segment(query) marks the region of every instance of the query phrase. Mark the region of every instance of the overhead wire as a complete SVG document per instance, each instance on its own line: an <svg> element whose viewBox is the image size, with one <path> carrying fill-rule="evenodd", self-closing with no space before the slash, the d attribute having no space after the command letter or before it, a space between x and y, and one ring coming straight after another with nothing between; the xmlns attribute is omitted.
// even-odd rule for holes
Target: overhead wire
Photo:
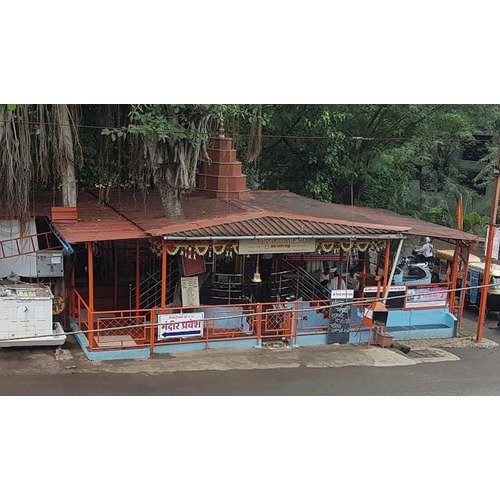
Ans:
<svg viewBox="0 0 500 500"><path fill-rule="evenodd" d="M402 141L411 139L411 137L374 137L352 136L354 135L340 137L338 136L334 137L327 135L310 135L262 134L261 137L266 138L287 139L320 140L343 141ZM85 129L106 130L110 130L115 129L122 130L127 127L116 125L99 125L71 124L65 124L54 122L44 122L20 120L15 119L15 123L22 123L34 125L56 125L62 127L68 127ZM235 132L231 134L231 132L227 132L228 135L247 137L251 137L251 134L247 133ZM0 120L0 124L11 123L6 120Z"/></svg>
<svg viewBox="0 0 500 500"><path fill-rule="evenodd" d="M328 305L300 309L300 313L324 311L338 307L351 306L368 306L377 302L384 302L406 298L407 294L394 296L384 299L383 297L349 301L327 304ZM159 326L165 322L146 322L137 324L114 327L100 328L65 332L66 335L74 335L79 334L108 332L146 327ZM250 318L256 316L265 316L282 312L289 311L293 313L295 309L283 308L251 313L245 313L222 317L223 320L231 319ZM491 284L464 287L459 287L452 289L447 289L446 293L491 287L496 286ZM48 337L53 337L54 334L38 335L35 337L23 337L24 340ZM203 323L213 321L217 321L217 318L202 318L198 320ZM419 296L432 295L436 293L435 291L423 292L417 295ZM160 309L157 313L161 314ZM288 304L294 304L294 301ZM99 310L94 312L98 314Z"/></svg>

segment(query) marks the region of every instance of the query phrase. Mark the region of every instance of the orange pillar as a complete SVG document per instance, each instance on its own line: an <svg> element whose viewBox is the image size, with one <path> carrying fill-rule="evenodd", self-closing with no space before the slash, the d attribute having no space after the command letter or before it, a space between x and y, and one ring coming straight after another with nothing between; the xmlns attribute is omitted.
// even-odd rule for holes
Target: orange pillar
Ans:
<svg viewBox="0 0 500 500"><path fill-rule="evenodd" d="M480 301L477 326L476 335L476 341L480 342L483 338L483 331L485 322L487 299L490 281L490 274L492 259L492 253L494 240L497 224L498 205L500 197L500 174L495 171L495 191L490 218L488 237L487 241L485 263L483 277L483 283L484 287L480 289ZM500 168L500 146L498 151L499 151L498 165Z"/></svg>
<svg viewBox="0 0 500 500"><path fill-rule="evenodd" d="M87 266L88 276L88 303L89 307L88 318L88 339L90 348L94 348L94 331L93 333L94 325L94 271L93 258L94 242L87 242L87 254L88 262Z"/></svg>
<svg viewBox="0 0 500 500"><path fill-rule="evenodd" d="M162 277L161 286L161 308L166 310L167 292L167 288L168 284L167 283L167 246L165 241L162 241L162 266L161 279Z"/></svg>
<svg viewBox="0 0 500 500"><path fill-rule="evenodd" d="M113 254L113 264L114 272L113 270L114 282L114 305L115 309L118 309L118 269L117 246L116 242L112 242Z"/></svg>
<svg viewBox="0 0 500 500"><path fill-rule="evenodd" d="M75 285L75 271L74 266L71 270L70 285L70 308L71 306L70 315L74 317L75 317L76 310L76 306Z"/></svg>
<svg viewBox="0 0 500 500"><path fill-rule="evenodd" d="M135 298L135 307L137 310L140 309L140 272L141 268L140 253L140 240L136 240L136 275Z"/></svg>

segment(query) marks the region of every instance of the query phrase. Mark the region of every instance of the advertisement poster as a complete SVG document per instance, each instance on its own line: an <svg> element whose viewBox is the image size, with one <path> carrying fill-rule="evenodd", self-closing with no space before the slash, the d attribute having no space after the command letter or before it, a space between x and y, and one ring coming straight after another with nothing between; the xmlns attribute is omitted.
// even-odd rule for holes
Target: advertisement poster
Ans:
<svg viewBox="0 0 500 500"><path fill-rule="evenodd" d="M413 288L409 287L407 291L406 306L408 308L437 307L444 307L447 302L448 287L423 287Z"/></svg>
<svg viewBox="0 0 500 500"><path fill-rule="evenodd" d="M204 315L203 311L198 313L161 314L158 315L158 339L163 340L176 338L203 337L204 321Z"/></svg>

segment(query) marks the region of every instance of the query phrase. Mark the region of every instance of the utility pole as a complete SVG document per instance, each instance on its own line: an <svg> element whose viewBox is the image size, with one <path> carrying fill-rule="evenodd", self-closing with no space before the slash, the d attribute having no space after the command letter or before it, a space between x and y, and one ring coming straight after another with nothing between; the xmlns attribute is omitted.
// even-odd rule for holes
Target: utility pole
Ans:
<svg viewBox="0 0 500 500"><path fill-rule="evenodd" d="M498 206L500 195L500 136L497 140L497 156L496 165L494 165L494 170L495 184L493 201L490 218L487 242L485 262L482 285L488 285L490 281L490 272L492 261L492 254L495 232L496 234ZM483 336L487 299L489 287L486 286L480 289L480 301L476 335L476 341L480 343L483 339Z"/></svg>

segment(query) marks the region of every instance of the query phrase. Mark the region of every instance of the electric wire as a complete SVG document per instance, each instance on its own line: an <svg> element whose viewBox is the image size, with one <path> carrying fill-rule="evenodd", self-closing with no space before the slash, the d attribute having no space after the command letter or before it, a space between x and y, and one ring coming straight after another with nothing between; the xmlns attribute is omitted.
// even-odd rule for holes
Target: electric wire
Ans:
<svg viewBox="0 0 500 500"><path fill-rule="evenodd" d="M222 320L246 318L257 316L263 316L285 312L298 313L323 311L339 307L343 307L347 305L354 306L367 306L379 302L384 302L399 299L403 299L408 295L405 294L396 296L384 298L383 297L333 303L325 305L297 310L290 308L283 307L279 309L271 309L267 311L256 312L221 317ZM65 332L64 335L71 335L91 333L96 333L149 327L162 325L165 322L147 322L131 325L127 325L116 327L98 328ZM499 285L486 284L488 285L481 285L465 287L460 287L452 289L447 289L446 293L494 287ZM45 335L38 335L35 337L23 337L22 340L28 340L54 336L54 334L49 334ZM218 318L202 318L197 320L203 323L213 321L217 321ZM432 295L437 293L433 291L419 293L418 296ZM158 307L157 314L163 314ZM297 302L290 301L289 304L293 305ZM94 314L99 314L100 311L94 311ZM109 319L121 319L119 318L106 318ZM170 308L173 309L182 309L180 308ZM250 337L254 338L255 334Z"/></svg>
<svg viewBox="0 0 500 500"><path fill-rule="evenodd" d="M413 139L411 137L379 137L347 136L339 136L333 137L328 135L324 136L320 135L301 135L267 134L260 134L264 138L287 139L314 140L349 141L401 141ZM44 122L20 120L14 120L10 121L6 120L0 120L0 124L13 123L22 123L31 125L48 126L57 125L55 126L86 129L93 130L110 130L115 129L123 131L126 130L126 127L117 125L104 126L79 124L66 124L54 122ZM233 132L226 132L227 135L235 138L239 136L244 137L251 137L251 134L247 133Z"/></svg>

